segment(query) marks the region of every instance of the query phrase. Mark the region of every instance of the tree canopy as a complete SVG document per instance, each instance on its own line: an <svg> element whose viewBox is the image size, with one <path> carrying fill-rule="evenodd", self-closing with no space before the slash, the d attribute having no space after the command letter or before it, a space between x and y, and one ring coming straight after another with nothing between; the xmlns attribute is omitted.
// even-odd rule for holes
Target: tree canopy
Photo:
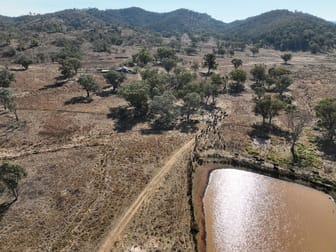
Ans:
<svg viewBox="0 0 336 252"><path fill-rule="evenodd" d="M6 162L0 165L0 193L3 193L7 191L13 196L14 196L14 201L17 200L18 196L18 189L17 191L19 180L25 177L26 177L27 174L25 170L22 166Z"/></svg>
<svg viewBox="0 0 336 252"><path fill-rule="evenodd" d="M144 81L133 81L131 82L126 84L121 87L118 92L121 96L131 104L136 109L141 113L146 113L148 108L149 95L148 94L148 87Z"/></svg>
<svg viewBox="0 0 336 252"><path fill-rule="evenodd" d="M26 71L28 69L29 65L31 65L33 62L31 58L25 55L23 55L19 57L15 62L18 64L22 65Z"/></svg>
<svg viewBox="0 0 336 252"><path fill-rule="evenodd" d="M216 62L216 58L215 54L206 54L203 59L203 66L208 68L208 73L209 75L212 69L216 69L218 64Z"/></svg>
<svg viewBox="0 0 336 252"><path fill-rule="evenodd" d="M15 81L15 77L14 74L5 69L1 70L0 71L0 88L8 88L10 86L11 82Z"/></svg>
<svg viewBox="0 0 336 252"><path fill-rule="evenodd" d="M150 101L149 111L149 115L152 120L153 120L152 124L154 128L167 129L171 128L175 124L177 117L179 114L176 103L176 99L172 93L170 92L164 92L162 95L158 96L154 96L151 102Z"/></svg>
<svg viewBox="0 0 336 252"><path fill-rule="evenodd" d="M122 82L126 79L126 75L123 73L118 72L113 70L112 70L103 75L105 79L109 84L111 84L113 88L113 91L117 90Z"/></svg>
<svg viewBox="0 0 336 252"><path fill-rule="evenodd" d="M270 95L265 95L259 99L255 99L255 104L254 111L256 115L261 115L263 119L263 125L265 125L265 121L268 117L269 121L269 125L271 125L273 117L279 114L279 112L285 108L285 104L280 100L277 98Z"/></svg>
<svg viewBox="0 0 336 252"><path fill-rule="evenodd" d="M87 93L87 97L90 97L90 92L96 92L98 89L98 85L92 76L88 75L83 75L82 77L81 75L78 81L81 86L85 89Z"/></svg>
<svg viewBox="0 0 336 252"><path fill-rule="evenodd" d="M289 62L292 58L292 54L288 53L286 53L280 56L284 61L285 64L288 64L288 60Z"/></svg>
<svg viewBox="0 0 336 252"><path fill-rule="evenodd" d="M242 66L243 62L241 59L234 58L234 60L233 58L231 62L234 66L235 69L236 67L236 69L241 66Z"/></svg>

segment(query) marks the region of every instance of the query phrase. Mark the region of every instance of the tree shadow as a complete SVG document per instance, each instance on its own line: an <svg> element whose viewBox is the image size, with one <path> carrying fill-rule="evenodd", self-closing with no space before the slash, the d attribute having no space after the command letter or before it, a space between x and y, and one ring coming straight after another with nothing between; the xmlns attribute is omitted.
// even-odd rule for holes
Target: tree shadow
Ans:
<svg viewBox="0 0 336 252"><path fill-rule="evenodd" d="M64 80L61 80L63 81L58 81L54 83L46 85L43 87L38 90L41 91L49 89L57 88L61 87L68 81Z"/></svg>
<svg viewBox="0 0 336 252"><path fill-rule="evenodd" d="M117 91L113 90L113 87L111 90L111 86L105 86L101 92L96 93L97 96L101 97L105 98L103 97L108 97L112 95L116 94L116 92Z"/></svg>
<svg viewBox="0 0 336 252"><path fill-rule="evenodd" d="M74 97L69 100L68 100L64 102L64 105L68 105L82 103L87 104L92 102L94 100L90 97L78 96L79 97Z"/></svg>
<svg viewBox="0 0 336 252"><path fill-rule="evenodd" d="M176 127L176 129L183 133L194 133L196 132L198 128L197 127L198 122L199 124L199 120L182 120Z"/></svg>
<svg viewBox="0 0 336 252"><path fill-rule="evenodd" d="M12 204L16 202L17 199L15 199L9 202L5 202L0 204L0 221L1 221L5 214L9 209Z"/></svg>
<svg viewBox="0 0 336 252"><path fill-rule="evenodd" d="M320 151L326 154L329 159L333 161L336 161L336 143L330 140L329 140L322 138L318 138L317 141L317 145Z"/></svg>
<svg viewBox="0 0 336 252"><path fill-rule="evenodd" d="M233 83L235 84L231 84L231 86L229 88L228 93L232 96L241 96L241 93L245 91L245 86L243 84L239 83Z"/></svg>
<svg viewBox="0 0 336 252"><path fill-rule="evenodd" d="M218 108L215 103L205 104L206 103L202 104L202 108L207 111L210 112L211 112Z"/></svg>
<svg viewBox="0 0 336 252"><path fill-rule="evenodd" d="M149 129L143 129L141 130L141 134L146 135L151 135L155 134L158 135L162 134L169 129L163 129L151 128Z"/></svg>
<svg viewBox="0 0 336 252"><path fill-rule="evenodd" d="M61 81L65 81L65 82L69 80L62 75L60 75L54 78L56 81L56 82Z"/></svg>
<svg viewBox="0 0 336 252"><path fill-rule="evenodd" d="M147 118L142 114L136 114L133 108L127 107L119 107L115 108L110 108L110 113L106 117L117 121L114 129L118 132L126 132L132 130L132 129L135 125L139 123L146 122Z"/></svg>
<svg viewBox="0 0 336 252"><path fill-rule="evenodd" d="M11 68L8 70L15 72L27 71L25 70L27 69L22 68Z"/></svg>
<svg viewBox="0 0 336 252"><path fill-rule="evenodd" d="M288 142L290 139L289 132L287 131L285 131L279 127L278 126L265 124L266 125L258 124L254 124L252 125L252 129L249 133L249 136L252 137L257 137L267 139L271 138L270 137L270 135L272 135L285 138Z"/></svg>

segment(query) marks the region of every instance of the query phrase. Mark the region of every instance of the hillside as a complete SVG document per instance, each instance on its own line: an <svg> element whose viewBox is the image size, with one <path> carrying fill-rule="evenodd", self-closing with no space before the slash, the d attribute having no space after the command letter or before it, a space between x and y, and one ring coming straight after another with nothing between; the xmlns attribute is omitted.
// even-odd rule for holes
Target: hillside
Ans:
<svg viewBox="0 0 336 252"><path fill-rule="evenodd" d="M80 10L76 9L71 9L43 15L25 16L14 18L0 16L0 25L9 29L14 26L20 30L32 30L38 32L63 32L73 30L91 29L108 25L119 25L137 28L145 29L152 32L158 32L165 35L181 34L185 33L194 34L209 34L221 39L232 41L237 41L257 44L262 47L271 47L280 50L326 52L336 47L336 25L315 16L299 12L291 12L287 10L276 10L242 20L226 24L221 21L215 20L211 16L184 9L179 9L171 12L163 13L150 12L136 7L126 9L112 10L84 9Z"/></svg>
<svg viewBox="0 0 336 252"><path fill-rule="evenodd" d="M298 12L291 12L287 10L275 10L253 17L240 21L236 21L227 25L223 30L224 37L227 39L234 39L252 43L260 43L261 46L270 46L280 50L290 50L297 51L301 50L306 51L310 50L314 52L325 51L335 47L336 43L336 26L332 23L311 15Z"/></svg>

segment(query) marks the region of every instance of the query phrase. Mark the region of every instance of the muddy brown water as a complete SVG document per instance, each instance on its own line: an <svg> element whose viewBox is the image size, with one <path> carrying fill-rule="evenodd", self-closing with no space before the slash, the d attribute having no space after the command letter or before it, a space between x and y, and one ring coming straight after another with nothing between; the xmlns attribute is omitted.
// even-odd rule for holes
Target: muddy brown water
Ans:
<svg viewBox="0 0 336 252"><path fill-rule="evenodd" d="M316 190L300 185L283 181L249 172L231 169L214 170L210 175L209 182L203 201L206 226L206 246L208 252L264 251L323 252L336 252L336 206L330 196Z"/></svg>

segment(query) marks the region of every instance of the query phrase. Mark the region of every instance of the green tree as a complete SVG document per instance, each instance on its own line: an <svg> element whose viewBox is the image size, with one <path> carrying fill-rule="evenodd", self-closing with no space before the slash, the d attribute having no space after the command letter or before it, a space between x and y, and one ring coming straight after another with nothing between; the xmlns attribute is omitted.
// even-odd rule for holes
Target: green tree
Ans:
<svg viewBox="0 0 336 252"><path fill-rule="evenodd" d="M118 72L113 70L111 70L105 74L104 73L104 77L108 84L111 84L113 88L113 91L116 91L118 89L122 82L124 82L126 79L126 75L123 73Z"/></svg>
<svg viewBox="0 0 336 252"><path fill-rule="evenodd" d="M185 109L186 109L187 117L187 121L191 120L190 119L190 116L192 112L198 109L201 103L201 98L199 94L195 92L193 92L188 94L183 98Z"/></svg>
<svg viewBox="0 0 336 252"><path fill-rule="evenodd" d="M153 57L150 52L146 49L142 49L141 51L136 54L132 56L134 62L140 65L140 66L144 66L153 61Z"/></svg>
<svg viewBox="0 0 336 252"><path fill-rule="evenodd" d="M170 58L166 58L164 59L163 59L161 63L163 67L167 72L168 74L175 66L176 68L177 63L175 59Z"/></svg>
<svg viewBox="0 0 336 252"><path fill-rule="evenodd" d="M130 103L130 105L134 107L140 114L144 114L147 112L148 108L149 94L148 87L144 81L133 81L131 82L126 84L121 87L118 91L119 94L126 100Z"/></svg>
<svg viewBox="0 0 336 252"><path fill-rule="evenodd" d="M24 168L18 165L6 162L1 165L0 166L0 193L3 193L7 191L14 197L14 199L10 204L14 202L18 199L18 184L20 179L24 178L27 174Z"/></svg>
<svg viewBox="0 0 336 252"><path fill-rule="evenodd" d="M287 75L282 75L284 76L280 76L280 78L275 82L276 88L276 90L279 94L281 99L283 96L283 94L293 82L291 78Z"/></svg>
<svg viewBox="0 0 336 252"><path fill-rule="evenodd" d="M88 75L83 75L82 77L81 75L78 81L81 86L85 89L87 93L87 97L90 97L90 92L95 92L97 91L99 86L98 85L92 76Z"/></svg>
<svg viewBox="0 0 336 252"><path fill-rule="evenodd" d="M257 95L257 99L258 99L262 98L265 94L266 91L264 87L256 87L254 90L255 94Z"/></svg>
<svg viewBox="0 0 336 252"><path fill-rule="evenodd" d="M242 66L243 62L241 59L233 58L235 59L232 59L231 63L233 64L235 69L240 68L238 67Z"/></svg>
<svg viewBox="0 0 336 252"><path fill-rule="evenodd" d="M212 69L216 69L218 64L216 62L216 58L215 54L206 54L203 59L203 67L207 67L208 69L208 75L210 74Z"/></svg>
<svg viewBox="0 0 336 252"><path fill-rule="evenodd" d="M215 103L215 99L219 94L220 90L221 90L224 83L224 78L218 74L213 74L211 77L210 88L211 94L210 92L210 97L212 97L212 101L213 105Z"/></svg>
<svg viewBox="0 0 336 252"><path fill-rule="evenodd" d="M315 108L316 114L319 119L320 119L319 124L319 126L323 127L326 131L327 133L326 135L328 140L332 141L335 139L336 135L336 98L326 98L321 100Z"/></svg>
<svg viewBox="0 0 336 252"><path fill-rule="evenodd" d="M27 70L30 64L31 65L33 63L32 59L29 57L25 55L23 55L19 57L15 62L17 64L19 64L23 66L25 70Z"/></svg>
<svg viewBox="0 0 336 252"><path fill-rule="evenodd" d="M292 54L287 53L285 54L284 54L280 56L284 61L284 62L287 66L288 63L286 63L292 59Z"/></svg>
<svg viewBox="0 0 336 252"><path fill-rule="evenodd" d="M165 59L172 59L176 61L177 57L176 58L176 53L175 49L166 47L161 47L157 49L157 52L155 56L157 60L161 61Z"/></svg>
<svg viewBox="0 0 336 252"><path fill-rule="evenodd" d="M70 58L74 58L80 60L82 59L82 53L79 47L79 46L72 44L73 45L68 45L61 50L56 56L57 61L61 63L64 60Z"/></svg>
<svg viewBox="0 0 336 252"><path fill-rule="evenodd" d="M284 75L288 75L292 72L291 71L281 67L273 67L268 70L268 74L270 77L275 79L280 77Z"/></svg>
<svg viewBox="0 0 336 252"><path fill-rule="evenodd" d="M230 85L230 88L231 92L235 93L242 92L240 91L244 90L244 83L246 80L247 76L245 71L241 69L234 69L234 70L230 72L230 75L232 82Z"/></svg>
<svg viewBox="0 0 336 252"><path fill-rule="evenodd" d="M208 101L210 97L211 97L213 93L213 89L214 87L211 82L207 81L205 81L201 83L201 98L205 104L208 104ZM205 98L205 102L204 100Z"/></svg>
<svg viewBox="0 0 336 252"><path fill-rule="evenodd" d="M180 67L176 67L174 70L174 74L172 75L170 75L170 88L176 92L176 96L179 98L181 98L186 94L180 91L182 91L186 90L187 85L197 79L197 78L196 74L189 71L184 68Z"/></svg>
<svg viewBox="0 0 336 252"><path fill-rule="evenodd" d="M78 70L81 66L81 62L79 59L75 58L66 58L60 62L61 65L59 69L61 71L61 75L62 73L64 79L67 79L72 77L76 75L78 71Z"/></svg>
<svg viewBox="0 0 336 252"><path fill-rule="evenodd" d="M8 88L10 86L11 82L15 81L15 77L14 74L5 69L1 70L0 71L0 89L1 87L4 88Z"/></svg>
<svg viewBox="0 0 336 252"><path fill-rule="evenodd" d="M7 109L8 100L10 99L11 94L9 89L7 88L1 88L0 86L0 100L1 106L2 104L5 110Z"/></svg>
<svg viewBox="0 0 336 252"><path fill-rule="evenodd" d="M14 114L16 121L19 121L19 118L18 117L16 104L14 96L11 93L9 97L10 98L8 98L6 106L8 110Z"/></svg>
<svg viewBox="0 0 336 252"><path fill-rule="evenodd" d="M173 94L169 92L166 92L162 94L164 95L158 96L154 96L151 102L150 101L149 112L149 117L153 120L152 124L154 128L164 129L168 129L175 125L178 115L179 115L177 107L175 103L176 103L176 99Z"/></svg>
<svg viewBox="0 0 336 252"><path fill-rule="evenodd" d="M256 82L257 85L259 85L263 86L263 84L266 79L266 66L263 64L257 64L259 65L255 65L250 71L251 75L252 73L253 78Z"/></svg>
<svg viewBox="0 0 336 252"><path fill-rule="evenodd" d="M3 106L5 110L7 109L14 114L17 121L19 120L17 113L16 106L16 104L15 99L11 91L7 88L1 88L0 86L0 102Z"/></svg>
<svg viewBox="0 0 336 252"><path fill-rule="evenodd" d="M275 91L277 89L277 85L283 85L281 84L277 84L283 76L287 76L291 73L289 70L279 67L273 67L268 70L268 74L266 77L266 82L268 86L268 89L271 89L271 87L274 83L275 85ZM282 80L285 81L285 79ZM284 82L283 84L285 84ZM281 87L280 88L281 90Z"/></svg>
<svg viewBox="0 0 336 252"><path fill-rule="evenodd" d="M149 95L151 99L155 96L159 96L160 95L166 91L170 81L170 76L167 76L169 75L163 73L159 73L157 69L145 69L147 70L141 72L142 79L143 79L148 87L148 89Z"/></svg>
<svg viewBox="0 0 336 252"><path fill-rule="evenodd" d="M265 121L268 117L270 126L272 123L272 119L279 114L279 112L285 108L285 104L280 100L270 95L265 95L265 96L259 99L255 99L255 104L254 111L256 115L261 115L263 119L263 125L265 125Z"/></svg>
<svg viewBox="0 0 336 252"><path fill-rule="evenodd" d="M259 53L259 48L254 46L255 47L251 47L250 50L252 53L252 55L254 58L256 54Z"/></svg>

